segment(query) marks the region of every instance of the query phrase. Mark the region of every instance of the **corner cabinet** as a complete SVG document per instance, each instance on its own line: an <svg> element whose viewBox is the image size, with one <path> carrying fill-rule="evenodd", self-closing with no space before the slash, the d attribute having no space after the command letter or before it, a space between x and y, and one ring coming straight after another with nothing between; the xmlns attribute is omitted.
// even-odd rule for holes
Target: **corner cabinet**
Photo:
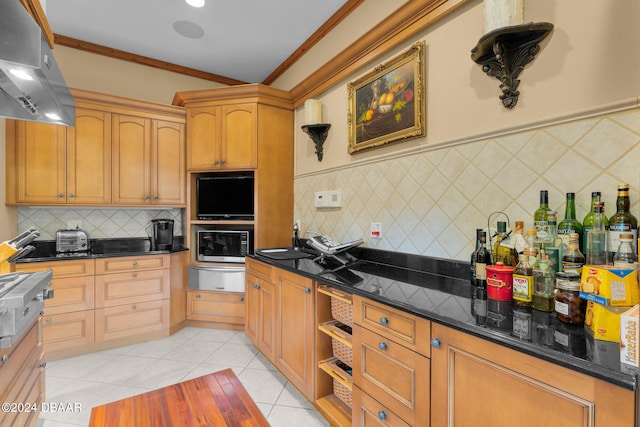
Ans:
<svg viewBox="0 0 640 427"><path fill-rule="evenodd" d="M507 348L450 328L434 323L432 327L433 346L431 354L432 372L431 427L476 427L479 420L486 420L486 424L496 427L509 427L515 425L523 427L535 427L545 425L574 427L594 426L598 427L635 425L634 416L638 411L635 393L612 384Z"/></svg>
<svg viewBox="0 0 640 427"><path fill-rule="evenodd" d="M185 137L185 115L183 108L71 89L76 103L76 126L68 127L8 119L6 128L7 191L6 204L13 205L141 206L154 205L182 207L186 206Z"/></svg>

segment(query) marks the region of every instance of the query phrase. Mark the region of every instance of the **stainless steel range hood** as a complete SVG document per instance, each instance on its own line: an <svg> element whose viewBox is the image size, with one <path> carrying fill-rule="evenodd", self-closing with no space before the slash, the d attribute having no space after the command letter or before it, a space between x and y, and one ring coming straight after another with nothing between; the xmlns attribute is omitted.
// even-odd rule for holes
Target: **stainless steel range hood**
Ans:
<svg viewBox="0 0 640 427"><path fill-rule="evenodd" d="M50 49L38 25L18 0L0 1L0 117L3 117L71 126L75 125L75 103Z"/></svg>

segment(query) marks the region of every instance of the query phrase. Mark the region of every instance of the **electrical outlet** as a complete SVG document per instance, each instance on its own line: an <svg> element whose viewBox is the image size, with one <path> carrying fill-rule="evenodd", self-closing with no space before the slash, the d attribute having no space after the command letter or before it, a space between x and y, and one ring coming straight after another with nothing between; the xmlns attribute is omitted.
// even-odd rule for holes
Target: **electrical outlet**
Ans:
<svg viewBox="0 0 640 427"><path fill-rule="evenodd" d="M377 222L375 223L371 223L370 233L370 237L374 239L381 239L382 237L382 223Z"/></svg>

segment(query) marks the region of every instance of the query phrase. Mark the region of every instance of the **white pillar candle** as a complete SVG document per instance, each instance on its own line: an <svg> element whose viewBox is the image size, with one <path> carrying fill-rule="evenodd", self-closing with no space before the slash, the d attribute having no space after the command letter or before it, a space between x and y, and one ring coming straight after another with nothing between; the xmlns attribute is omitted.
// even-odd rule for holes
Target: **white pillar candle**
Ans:
<svg viewBox="0 0 640 427"><path fill-rule="evenodd" d="M484 0L484 32L485 34L496 29L508 26L523 24L524 0Z"/></svg>
<svg viewBox="0 0 640 427"><path fill-rule="evenodd" d="M305 114L305 124L309 125L322 123L322 105L320 101L316 99L309 99L304 102Z"/></svg>

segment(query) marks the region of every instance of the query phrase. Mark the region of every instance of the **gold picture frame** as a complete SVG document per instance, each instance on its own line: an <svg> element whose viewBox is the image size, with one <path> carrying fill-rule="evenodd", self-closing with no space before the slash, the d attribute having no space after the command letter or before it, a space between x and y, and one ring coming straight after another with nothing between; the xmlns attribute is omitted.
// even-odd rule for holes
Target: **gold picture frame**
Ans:
<svg viewBox="0 0 640 427"><path fill-rule="evenodd" d="M425 121L425 41L419 41L397 56L380 65L365 75L348 84L348 95L349 111L348 116L349 138L349 154L364 150L412 138L420 137L426 135Z"/></svg>

